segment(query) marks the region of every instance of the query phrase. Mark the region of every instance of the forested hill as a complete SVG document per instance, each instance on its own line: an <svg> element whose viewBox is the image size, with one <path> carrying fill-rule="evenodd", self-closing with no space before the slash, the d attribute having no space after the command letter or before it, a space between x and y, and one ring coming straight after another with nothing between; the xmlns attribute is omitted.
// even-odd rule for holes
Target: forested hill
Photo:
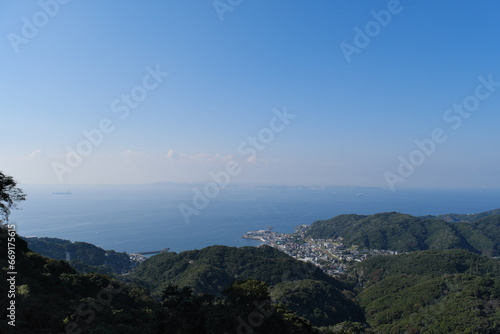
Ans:
<svg viewBox="0 0 500 334"><path fill-rule="evenodd" d="M14 264L8 263L7 250L7 229L0 224L0 265L3 275L0 285L0 289L5 295L0 298L0 306L3 320L0 324L0 333L91 333L135 333L147 330L147 324L151 322L151 312L156 304L147 294L145 290L135 285L124 283L104 275L94 273L82 274L74 270L66 261L50 259L30 251L26 242L17 236L8 242L15 245L14 252L9 255ZM13 266L16 272L15 279L15 298L5 298L11 288L5 277L13 278L10 273L7 277L8 264ZM13 303L15 307L15 316L8 309ZM15 318L15 326L8 325L7 321ZM8 318L7 314L14 317Z"/></svg>
<svg viewBox="0 0 500 334"><path fill-rule="evenodd" d="M362 288L356 299L364 309L366 318L376 333L488 333L495 334L500 332L500 278L500 261L463 250L433 250L390 256L376 256L356 265L357 280Z"/></svg>
<svg viewBox="0 0 500 334"><path fill-rule="evenodd" d="M147 261L159 266L153 271L142 270L142 275L159 274L158 281L150 280L144 282L126 275L118 276L120 280L96 273L80 274L65 261L50 259L30 251L25 241L16 236L15 266L16 272L15 327L8 325L6 320L0 323L0 333L109 333L113 334L154 333L203 334L243 332L314 334L333 333L313 326L326 324L335 326L364 328L363 310L340 289L344 284L327 276L314 266L301 263L270 247L246 247L241 249L219 246L179 254L171 253L154 256ZM162 275L164 271L186 279L183 289L168 283ZM195 293L188 287L188 283L193 283L195 288L215 287L218 296ZM143 286L153 282L164 287L159 295L151 296ZM7 247L0 247L0 266L5 273L7 265ZM7 319L9 301L3 297L0 301L3 319ZM7 240L7 229L0 224L0 246ZM10 283L5 279L0 282L0 290L8 291ZM283 282L277 289L253 277L272 283ZM216 281L218 285L212 286L216 277L231 278L227 281ZM297 300L304 301L304 308L297 308Z"/></svg>
<svg viewBox="0 0 500 334"><path fill-rule="evenodd" d="M449 214L434 216L436 217L444 220L448 222L474 222L482 218L489 216L500 216L500 209L494 209L496 210L492 210L479 213L467 214Z"/></svg>
<svg viewBox="0 0 500 334"><path fill-rule="evenodd" d="M84 242L73 242L64 239L43 237L41 238L33 237L25 238L24 239L28 244L29 249L37 253L50 258L58 260L66 260L66 255L70 255L70 265L80 272L97 272L106 274L121 273L129 271L137 264L130 260L129 255L124 252L120 253L113 250L105 250L92 244Z"/></svg>
<svg viewBox="0 0 500 334"><path fill-rule="evenodd" d="M243 332L311 334L362 333L500 333L500 260L461 250L431 250L391 256L376 256L357 264L343 282L329 277L312 265L298 261L269 246L239 248L223 246L213 246L198 250L179 253L165 253L151 257L129 275L117 275L119 280L97 273L82 274L73 269L66 261L49 259L32 252L21 238L16 238L16 314L16 328L12 328L5 322L0 324L0 333L74 333L78 332L107 333L168 333L199 334ZM0 264L5 272L7 264L6 246L0 249ZM5 297L0 302L5 320L8 301ZM6 238L6 229L0 225L0 246ZM0 284L0 290L9 291L8 282L4 279Z"/></svg>
<svg viewBox="0 0 500 334"><path fill-rule="evenodd" d="M453 250L432 250L417 252L412 252L395 256L377 256L369 258L355 266L356 275L361 285L366 287L396 275L425 276L431 276L436 277L444 275L459 274L464 274L495 278L500 277L500 260L484 256L464 250L455 249Z"/></svg>
<svg viewBox="0 0 500 334"><path fill-rule="evenodd" d="M274 285L282 282L306 279L323 281L339 289L346 289L342 282L328 276L312 264L300 262L274 248L268 246L254 247L243 247L239 248L224 246L212 246L199 250L186 251L178 254L173 252L163 253L150 258L138 266L133 272L131 276L149 284L153 292L159 293L162 289L171 284L181 287L192 287L197 293L207 293L219 295L222 290L237 280L254 279L265 282L269 285Z"/></svg>
<svg viewBox="0 0 500 334"><path fill-rule="evenodd" d="M490 256L500 256L500 220L499 209L488 213L478 214L473 218L469 217L469 221L447 222L441 217L418 217L394 212L369 215L341 215L328 220L314 222L307 233L308 236L319 239L337 238L342 237L346 246L356 245L366 248L393 250L401 252L415 251L433 249L464 249Z"/></svg>

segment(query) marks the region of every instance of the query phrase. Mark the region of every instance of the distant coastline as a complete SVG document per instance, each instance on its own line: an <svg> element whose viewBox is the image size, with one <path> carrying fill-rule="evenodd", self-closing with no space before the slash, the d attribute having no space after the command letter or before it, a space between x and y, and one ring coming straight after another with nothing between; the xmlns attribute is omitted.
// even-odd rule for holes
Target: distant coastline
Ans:
<svg viewBox="0 0 500 334"><path fill-rule="evenodd" d="M231 246L258 246L263 240L240 238L247 231L266 229L267 224L273 226L277 232L292 233L299 224L312 224L315 220L327 219L343 214L355 213L361 215L392 211L401 212L417 216L443 214L455 212L466 213L483 212L499 206L500 200L500 191L456 190L451 191L400 190L395 194L388 190L367 188L360 189L342 188L308 189L287 188L283 189L257 189L253 187L232 187L221 192L213 208L194 217L190 225L185 224L178 209L179 202L192 199L192 188L189 184L184 187L155 186L73 185L69 186L38 185L23 187L29 198L18 207L22 210L13 210L10 221L18 224L21 235L44 237L54 237L76 241L85 241L106 249L134 252L141 250L158 250L167 247L176 252L203 248L215 244ZM71 191L72 195L54 195L53 191ZM366 196L355 196L361 192Z"/></svg>

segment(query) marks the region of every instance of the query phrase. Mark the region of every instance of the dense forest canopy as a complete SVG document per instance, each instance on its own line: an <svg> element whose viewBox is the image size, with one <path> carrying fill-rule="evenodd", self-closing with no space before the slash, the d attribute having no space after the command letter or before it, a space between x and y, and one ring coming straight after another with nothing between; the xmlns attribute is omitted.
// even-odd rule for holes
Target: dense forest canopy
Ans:
<svg viewBox="0 0 500 334"><path fill-rule="evenodd" d="M500 256L500 211L496 210L488 213L468 217L468 221L447 222L442 218L432 216L418 217L394 212L369 215L341 215L328 220L314 222L308 232L308 236L319 239L330 238L343 238L343 242L349 246L356 245L365 248L392 250L402 252L436 249L463 249L491 256ZM457 214L456 218L463 217Z"/></svg>
<svg viewBox="0 0 500 334"><path fill-rule="evenodd" d="M327 276L313 266L297 261L270 247L242 247L213 246L201 250L157 255L144 262L133 274L115 278L95 273L79 273L65 261L47 258L32 252L21 238L17 238L19 269L23 273L18 284L18 325L25 333L64 332L80 329L90 332L123 333L201 333L248 332L322 334L335 333L466 332L497 333L500 328L500 260L463 250L439 250L419 251L392 256L376 256L357 264L349 277L339 280ZM3 322L1 331L8 333L10 329ZM6 289L6 282L1 281L1 288ZM0 233L5 234L7 230L3 227ZM5 299L0 306L5 310ZM2 269L6 265L2 256Z"/></svg>
<svg viewBox="0 0 500 334"><path fill-rule="evenodd" d="M84 242L72 242L68 240L53 238L45 238L32 237L23 239L27 241L29 249L35 252L53 259L62 260L69 258L70 264L80 272L97 272L107 274L111 274L124 273L130 271L137 263L131 260L128 254L124 252L120 253L112 250L105 250L92 244Z"/></svg>

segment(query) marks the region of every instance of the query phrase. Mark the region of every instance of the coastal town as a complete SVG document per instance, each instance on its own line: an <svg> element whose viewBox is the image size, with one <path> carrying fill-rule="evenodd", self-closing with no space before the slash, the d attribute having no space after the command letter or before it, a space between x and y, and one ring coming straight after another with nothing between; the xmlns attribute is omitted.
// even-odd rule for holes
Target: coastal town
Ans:
<svg viewBox="0 0 500 334"><path fill-rule="evenodd" d="M314 264L330 276L336 277L347 273L348 266L354 262L360 262L371 256L380 255L395 255L399 252L387 250L365 249L360 249L356 246L346 247L343 242L343 238L331 239L315 239L307 236L307 232L311 225L301 225L296 228L295 233L283 233L273 232L270 226L265 230L251 231L244 234L243 238L259 240L264 244L280 250L298 260Z"/></svg>

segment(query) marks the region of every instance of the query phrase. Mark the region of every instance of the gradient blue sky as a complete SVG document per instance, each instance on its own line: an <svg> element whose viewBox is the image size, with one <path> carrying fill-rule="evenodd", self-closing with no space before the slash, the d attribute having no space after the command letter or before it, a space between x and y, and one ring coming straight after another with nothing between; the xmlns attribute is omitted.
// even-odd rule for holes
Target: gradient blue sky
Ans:
<svg viewBox="0 0 500 334"><path fill-rule="evenodd" d="M500 87L454 131L443 119L446 110L475 92L479 75L500 81L499 3L495 1L400 1L401 10L348 64L339 46L343 42L353 44L356 25L362 29L373 19L370 12L386 9L390 1L284 1L244 0L220 19L211 1L72 1L59 7L57 13L15 52L11 42L12 33L22 36L23 16L32 21L41 8L37 1L11 1L0 2L1 41L0 70L1 101L0 169L23 183L59 183L52 166L54 161L64 163L67 146L75 147L84 137L81 130L96 128L104 117L111 119L115 127L80 165L64 175L63 184L92 183L145 183L162 181L193 182L210 180L209 172L223 170L230 158L240 162L243 171L231 181L284 184L373 186L388 187L384 172L398 173L399 156L407 157L416 149L415 140L429 138L434 128L442 128L449 137L397 188L500 188ZM157 67L170 74L126 119L120 120L110 107L113 101L143 82L147 67ZM284 108L297 117L251 161L237 151L237 146L269 125L275 108Z"/></svg>

